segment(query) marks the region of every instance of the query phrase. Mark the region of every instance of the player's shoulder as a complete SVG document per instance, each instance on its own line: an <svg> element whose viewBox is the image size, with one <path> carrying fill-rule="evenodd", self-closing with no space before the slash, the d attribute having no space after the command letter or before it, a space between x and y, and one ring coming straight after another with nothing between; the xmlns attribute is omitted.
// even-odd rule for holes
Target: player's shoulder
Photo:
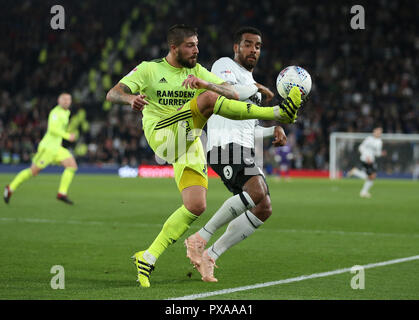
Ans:
<svg viewBox="0 0 419 320"><path fill-rule="evenodd" d="M53 107L50 111L50 113L55 113L60 112L62 108L61 109L60 105L57 105Z"/></svg>
<svg viewBox="0 0 419 320"><path fill-rule="evenodd" d="M66 111L59 105L57 105L51 109L49 113L49 118L54 120L60 118L61 118L64 113L63 111Z"/></svg>
<svg viewBox="0 0 419 320"><path fill-rule="evenodd" d="M213 63L213 67L216 66L234 66L235 63L234 60L228 57L222 57L218 59Z"/></svg>
<svg viewBox="0 0 419 320"><path fill-rule="evenodd" d="M197 64L191 69L189 70L195 74L199 76L200 75L203 73L205 73L209 71L207 68L199 63L195 63Z"/></svg>
<svg viewBox="0 0 419 320"><path fill-rule="evenodd" d="M142 61L138 64L134 70L139 69L150 69L162 66L164 62L164 58L158 58L156 59L150 60L146 60Z"/></svg>
<svg viewBox="0 0 419 320"><path fill-rule="evenodd" d="M164 58L156 58L158 59L153 59L146 62L153 63L160 63L164 62Z"/></svg>

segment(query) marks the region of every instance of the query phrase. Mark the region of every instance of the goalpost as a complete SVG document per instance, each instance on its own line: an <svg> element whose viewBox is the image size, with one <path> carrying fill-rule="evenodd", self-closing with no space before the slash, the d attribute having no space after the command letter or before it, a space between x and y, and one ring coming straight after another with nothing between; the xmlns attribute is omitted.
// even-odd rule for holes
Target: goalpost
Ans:
<svg viewBox="0 0 419 320"><path fill-rule="evenodd" d="M383 177L419 179L419 134L396 134L382 134L383 148L387 153L385 156L377 158L378 170L378 175ZM335 179L343 177L352 167L356 166L360 168L360 155L358 148L363 139L373 134L371 133L334 132L330 135L329 156L329 175L330 179Z"/></svg>

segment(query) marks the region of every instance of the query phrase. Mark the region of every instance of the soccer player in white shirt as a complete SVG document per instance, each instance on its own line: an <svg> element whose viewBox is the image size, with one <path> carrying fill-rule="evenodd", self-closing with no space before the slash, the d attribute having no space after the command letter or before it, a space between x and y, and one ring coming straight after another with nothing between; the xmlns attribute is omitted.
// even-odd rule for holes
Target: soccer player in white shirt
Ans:
<svg viewBox="0 0 419 320"><path fill-rule="evenodd" d="M360 192L360 196L364 198L371 198L369 191L373 184L373 182L376 177L377 166L375 161L376 157L384 156L386 153L382 148L382 142L381 138L382 132L382 127L379 126L374 128L372 136L368 136L360 145L358 149L361 154L360 159L365 171L363 171L355 167L351 169L348 173L348 177L354 176L365 180L363 187Z"/></svg>
<svg viewBox="0 0 419 320"><path fill-rule="evenodd" d="M275 136L274 145L279 147L286 144L286 135L280 126L266 128L258 127L258 120L231 120L214 114L207 122L207 150L208 162L221 178L226 186L235 195L227 199L203 228L185 240L185 245L187 249L187 256L201 274L204 282L214 282L218 281L213 274L215 263L219 256L232 246L250 236L272 213L269 191L262 169L257 166L254 160L255 130L256 126L262 131L264 137ZM264 94L267 103L274 97L274 93L263 85L256 83L252 74L260 55L262 43L261 32L255 28L249 27L242 27L236 33L234 39L234 60L227 57L220 58L213 65L211 71L232 85L239 94L239 100L260 105ZM224 234L211 246L205 251L206 245L215 231L229 222L229 224Z"/></svg>

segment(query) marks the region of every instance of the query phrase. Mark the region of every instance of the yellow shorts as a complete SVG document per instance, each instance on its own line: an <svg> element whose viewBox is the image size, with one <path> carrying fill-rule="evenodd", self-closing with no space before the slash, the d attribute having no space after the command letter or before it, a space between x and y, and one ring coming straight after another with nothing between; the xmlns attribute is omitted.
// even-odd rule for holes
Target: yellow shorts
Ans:
<svg viewBox="0 0 419 320"><path fill-rule="evenodd" d="M32 160L32 163L36 165L38 168L43 169L49 165L54 164L60 164L62 161L67 159L73 157L71 153L65 148L61 146L60 147L60 148L55 151L51 151L50 149L44 148L40 148L35 155Z"/></svg>
<svg viewBox="0 0 419 320"><path fill-rule="evenodd" d="M157 122L150 134L146 136L148 143L158 157L173 165L175 178L176 183L180 191L189 186L198 185L208 188L207 165L205 153L200 138L200 136L207 120L200 112L197 105L197 98L195 97L187 103L179 110Z"/></svg>

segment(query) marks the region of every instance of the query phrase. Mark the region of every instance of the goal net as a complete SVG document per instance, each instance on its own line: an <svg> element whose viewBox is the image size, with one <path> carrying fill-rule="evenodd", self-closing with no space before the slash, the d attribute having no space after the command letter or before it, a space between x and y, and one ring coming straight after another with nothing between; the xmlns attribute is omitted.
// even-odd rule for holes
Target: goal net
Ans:
<svg viewBox="0 0 419 320"><path fill-rule="evenodd" d="M383 148L387 154L376 159L378 170L378 177L419 179L419 134L382 134ZM358 148L362 141L368 136L372 135L372 133L357 133L335 132L330 135L329 166L330 178L333 179L344 177L349 170L355 166L361 169L360 154Z"/></svg>

